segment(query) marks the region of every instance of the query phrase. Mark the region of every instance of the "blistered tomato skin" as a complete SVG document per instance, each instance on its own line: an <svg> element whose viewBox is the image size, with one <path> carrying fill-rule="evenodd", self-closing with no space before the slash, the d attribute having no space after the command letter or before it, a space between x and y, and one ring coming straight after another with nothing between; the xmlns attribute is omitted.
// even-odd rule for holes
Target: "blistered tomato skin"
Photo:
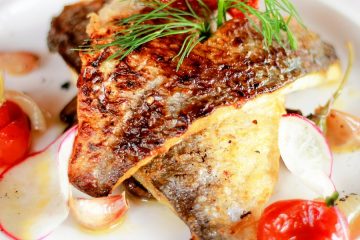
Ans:
<svg viewBox="0 0 360 240"><path fill-rule="evenodd" d="M30 124L29 120L27 116L21 109L21 108L14 103L8 101L1 105L0 110L0 167L10 166L18 162L24 158L27 154L29 149L31 136L30 132Z"/></svg>
<svg viewBox="0 0 360 240"><path fill-rule="evenodd" d="M234 8L230 8L232 9L229 9L229 13L235 18L243 18L244 16L244 14L239 10ZM218 0L203 0L204 3L212 10L216 10L217 8L217 4ZM256 9L259 7L259 1L257 0L243 0L243 2L252 7ZM182 0L178 0L180 1L175 1L173 6L177 7L180 6L186 6L186 1ZM198 3L198 1L196 0L188 0L189 4L193 7L195 3L195 7ZM170 0L160 0L165 3L171 2Z"/></svg>
<svg viewBox="0 0 360 240"><path fill-rule="evenodd" d="M287 200L277 202L266 208L259 222L257 236L259 240L286 240L291 239L302 240L306 240L310 239L315 240L325 240L340 239L344 240L348 239L348 226L345 217L334 207L327 207L324 202L301 200Z"/></svg>
<svg viewBox="0 0 360 240"><path fill-rule="evenodd" d="M20 107L14 103L9 101L7 101L0 105L0 129L1 129L10 123L13 119L17 119L22 113L22 111Z"/></svg>
<svg viewBox="0 0 360 240"><path fill-rule="evenodd" d="M234 8L230 8L232 9L229 9L229 12L232 17L236 18L240 18L240 19L245 17L245 16L242 11L239 10ZM247 5L253 8L258 9L259 7L259 1L257 0L247 0L249 1L244 0L243 2L247 3Z"/></svg>
<svg viewBox="0 0 360 240"><path fill-rule="evenodd" d="M192 7L195 9L197 9L202 6L200 5L198 0L179 0L175 1L171 0L161 0L161 2L166 3L173 2L171 6L174 7L179 8L184 10L188 9L187 4L187 3ZM202 2L206 4L209 8L209 9L213 10L217 9L217 0L203 0Z"/></svg>

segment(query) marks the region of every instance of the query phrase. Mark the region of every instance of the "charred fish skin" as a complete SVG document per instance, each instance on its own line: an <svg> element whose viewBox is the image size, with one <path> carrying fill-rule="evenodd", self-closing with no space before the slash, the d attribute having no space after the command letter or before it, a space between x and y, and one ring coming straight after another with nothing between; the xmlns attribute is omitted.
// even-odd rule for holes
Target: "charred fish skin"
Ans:
<svg viewBox="0 0 360 240"><path fill-rule="evenodd" d="M147 165L139 169L135 175L154 195L159 201L168 205L189 227L195 239L244 239L249 240L256 239L256 222L258 213L271 194L276 178L278 161L277 150L272 150L273 156L263 156L264 150L252 149L256 156L243 152L247 157L246 162L262 161L256 165L262 166L261 175L269 177L269 181L261 187L263 195L257 196L249 193L246 186L251 190L252 186L240 180L230 180L233 173L246 176L239 166L220 171L215 171L212 165L217 162L225 168L230 165L235 166L237 157L228 155L230 149L250 149L260 143L247 143L244 139L239 144L239 137L226 136L223 140L219 135L213 136L212 127L223 133L229 127L218 127L210 126L183 139L183 141L170 148L168 152L158 155ZM52 45L64 40L64 34L71 36L78 35L73 39L82 39L77 42L82 42L89 37L85 32L86 24L80 24L83 30L77 31L73 28L61 33L56 24L52 24ZM77 12L79 4L65 8L58 18L63 18L58 20L68 23L80 18ZM260 139L264 139L267 131L260 117L256 117L257 121L251 119L247 120L252 127L261 127L262 131L256 132L251 127L247 129L248 134L256 135ZM57 45L52 49L65 53L70 52L74 45L73 41L65 41L61 48L56 49ZM219 207L217 211L222 218L215 218L212 213L206 212L206 205L211 205ZM253 109L261 109L270 113L274 116L279 116L281 111L275 111L267 106L254 106ZM276 126L276 121L269 121L275 117L266 116L267 128L271 125ZM328 69L324 74L323 78L327 78L338 75ZM230 196L221 194L221 190L232 191L237 191ZM67 57L73 59L74 55L62 56L70 67L73 61L67 61ZM87 15L81 14L83 23L88 23ZM259 145L266 146L277 140L273 139ZM96 1L83 1L81 4L92 4ZM219 175L211 178L199 177L200 172L202 176ZM264 166L271 166L272 171L265 171ZM156 100L151 97L145 100L150 103ZM73 64L72 68L80 71L81 65L77 68ZM275 129L271 129L272 136L276 136ZM272 97L267 103L272 103L276 101ZM229 125L237 126L242 125L237 122ZM244 120L244 115L239 115L238 119ZM221 205L215 201L222 198ZM231 209L232 215L228 215L227 210ZM316 79L310 79L316 86ZM219 155L214 155L217 148ZM232 135L235 130L230 127ZM334 57L329 50L330 58ZM206 189L212 194L207 195ZM237 183L235 188L231 183ZM255 117L253 111L250 116ZM247 196L240 195L247 192ZM251 199L245 197L253 195ZM329 67L324 64L324 69ZM236 111L242 111L241 107ZM247 136L247 140L252 139ZM211 143L212 139L217 139ZM144 194L143 189L140 194ZM152 196L146 192L147 196Z"/></svg>
<svg viewBox="0 0 360 240"><path fill-rule="evenodd" d="M159 153L164 152L181 140L184 134L204 129L218 108L234 105L238 106L262 94L273 92L310 72L323 71L337 60L334 48L321 41L317 35L303 29L293 29L299 40L299 47L297 51L288 51L278 45L264 50L262 36L252 28L250 23L236 19L227 22L210 38L205 42L197 45L189 57L185 59L179 71L176 71L177 62L172 60L179 50L184 36L161 38L144 45L122 60L105 60L117 49L108 48L96 54L82 54L83 69L78 81L78 101L79 129L69 169L70 181L82 191L96 197L108 195L116 184L129 177ZM93 40L96 41L99 35L93 34Z"/></svg>

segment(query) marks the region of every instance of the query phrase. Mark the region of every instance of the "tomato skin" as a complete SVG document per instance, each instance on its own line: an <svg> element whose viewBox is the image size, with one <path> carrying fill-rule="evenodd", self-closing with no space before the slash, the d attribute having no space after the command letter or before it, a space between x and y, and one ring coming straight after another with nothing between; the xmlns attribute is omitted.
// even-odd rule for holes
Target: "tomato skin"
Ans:
<svg viewBox="0 0 360 240"><path fill-rule="evenodd" d="M189 5L196 10L199 10L200 6L199 2L198 0L178 0L171 4L172 7L178 8L183 10L187 10L188 8L186 2L187 1L188 1ZM209 9L213 10L217 9L217 0L203 0L203 1L209 8ZM161 2L166 3L171 2L171 0L161 0Z"/></svg>
<svg viewBox="0 0 360 240"><path fill-rule="evenodd" d="M22 113L22 111L20 107L16 104L10 101L7 101L0 105L0 129L1 129L7 125L14 119L18 118Z"/></svg>
<svg viewBox="0 0 360 240"><path fill-rule="evenodd" d="M203 0L204 3L208 5L211 10L213 10L217 9L217 0ZM243 0L247 5L252 7L256 9L259 7L259 1L257 0ZM240 11L236 9L230 9L230 11L229 11L232 16L236 18L238 17L242 17L244 16L241 11Z"/></svg>
<svg viewBox="0 0 360 240"><path fill-rule="evenodd" d="M348 239L349 232L345 217L334 207L327 207L325 203L321 202L304 200L287 200L276 202L265 209L263 214L259 222L257 236L258 240L286 240L290 239L303 240L320 240L343 239Z"/></svg>
<svg viewBox="0 0 360 240"><path fill-rule="evenodd" d="M177 0L179 1L175 1L172 5L173 7L185 10L187 9L186 1L184 0ZM235 18L243 18L245 17L243 13L239 10L234 8L230 8L232 9L229 9L229 13ZM218 9L217 8L217 0L203 0L204 3L212 10ZM258 9L259 5L259 1L257 0L243 0L247 5L252 7L256 9ZM196 10L200 7L199 4L198 0L187 0L190 5ZM170 1L170 0L160 0L165 3L171 2Z"/></svg>
<svg viewBox="0 0 360 240"><path fill-rule="evenodd" d="M233 8L232 8L228 10L230 11L229 12L231 16L235 18L239 18L241 19L245 17L245 16L240 10ZM247 3L247 5L256 9L260 8L259 7L259 1L257 0L248 0ZM243 2L247 2L245 1L247 0L243 1Z"/></svg>
<svg viewBox="0 0 360 240"><path fill-rule="evenodd" d="M204 3L212 10L218 9L217 8L217 0L203 0Z"/></svg>
<svg viewBox="0 0 360 240"><path fill-rule="evenodd" d="M0 166L10 166L18 162L24 158L28 152L30 144L30 139L31 135L30 126L29 120L27 116L21 109L21 108L14 103L7 101L0 108Z"/></svg>

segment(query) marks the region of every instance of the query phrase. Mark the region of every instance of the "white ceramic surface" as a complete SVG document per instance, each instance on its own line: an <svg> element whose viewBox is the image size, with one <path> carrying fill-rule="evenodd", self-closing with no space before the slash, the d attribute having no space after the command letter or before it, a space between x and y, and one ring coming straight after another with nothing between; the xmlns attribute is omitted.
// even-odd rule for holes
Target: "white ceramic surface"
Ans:
<svg viewBox="0 0 360 240"><path fill-rule="evenodd" d="M44 110L48 112L53 124L47 133L37 139L33 149L40 149L62 131L63 127L57 123L57 117L59 112L75 93L76 89L73 84L69 90L62 90L60 86L71 79L71 74L60 57L49 53L46 44L46 37L49 27L51 17L59 13L64 5L76 1L72 0L0 0L0 50L29 50L38 53L41 57L41 68L31 74L21 77L6 76L6 88L24 91L34 98ZM355 47L357 58L350 82L336 105L338 109L349 111L360 116L360 17L360 0L294 0L304 20L309 28L321 34L323 38L335 46L342 60L346 61L346 51L344 45L346 41L352 41ZM186 226L169 210L157 203L131 202L131 208L123 224L119 227L110 232L96 235L83 232L70 218L50 235L45 239L54 240L72 239L81 240L104 239L143 240L147 239L166 240L185 240L190 238L190 233ZM360 193L359 175L360 171L360 152L336 155L334 175L336 184L342 195L353 192ZM286 99L289 106L302 109L307 113L320 103L326 100L335 87L323 87L319 89L313 89L293 94ZM292 176L283 168L280 175L279 182L272 200L297 197L308 198L316 197L313 193ZM0 239L9 239L0 233Z"/></svg>

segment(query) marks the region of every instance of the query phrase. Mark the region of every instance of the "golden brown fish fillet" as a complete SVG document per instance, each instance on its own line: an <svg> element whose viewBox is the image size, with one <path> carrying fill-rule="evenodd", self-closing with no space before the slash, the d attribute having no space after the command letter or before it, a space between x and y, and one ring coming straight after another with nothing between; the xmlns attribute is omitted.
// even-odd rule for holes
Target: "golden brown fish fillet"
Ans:
<svg viewBox="0 0 360 240"><path fill-rule="evenodd" d="M252 28L249 23L239 20L233 20L228 22L206 41L196 46L188 58L184 61L180 70L176 71L176 61L172 60L181 47L183 36L158 39L144 45L132 53L122 61L116 60L105 60L117 49L112 47L94 54L82 54L83 69L78 81L78 108L79 130L69 168L70 181L79 189L93 196L103 196L109 194L116 184L131 176L142 166L148 163L156 156L167 151L186 137L224 119L224 114L258 96L278 90L308 73L325 71L338 60L333 47L321 41L317 35L300 28L293 29L299 40L299 49L295 51L288 51L278 46L273 46L267 51L262 46L262 36ZM111 34L116 28L113 23L98 21L97 15L93 15L92 24L88 27L93 41L97 41Z"/></svg>
<svg viewBox="0 0 360 240"><path fill-rule="evenodd" d="M281 99L273 94L246 103L242 108L237 109L224 119L188 137L178 144L174 146L165 154L160 155L154 158L151 163L140 169L135 175L157 198L161 202L166 204L178 214L190 228L195 239L256 239L256 222L261 211L270 196L277 177L278 165L278 151L276 147L276 142L278 118L283 111ZM339 77L339 66L335 63L328 66L327 71L314 72L299 79L282 90L286 92L314 86ZM68 12L67 17L71 16L71 8L69 7L63 10ZM209 205L217 211L209 211Z"/></svg>
<svg viewBox="0 0 360 240"><path fill-rule="evenodd" d="M277 145L278 125L280 117L285 111L282 97L274 94L268 94L248 102L239 109L234 109L227 113L227 117L211 125L199 132L184 138L182 142L170 148L168 152L155 157L149 164L141 168L134 176L161 202L169 206L189 227L196 239L214 240L219 239L256 239L256 223L272 192L277 179L279 167L279 153Z"/></svg>

